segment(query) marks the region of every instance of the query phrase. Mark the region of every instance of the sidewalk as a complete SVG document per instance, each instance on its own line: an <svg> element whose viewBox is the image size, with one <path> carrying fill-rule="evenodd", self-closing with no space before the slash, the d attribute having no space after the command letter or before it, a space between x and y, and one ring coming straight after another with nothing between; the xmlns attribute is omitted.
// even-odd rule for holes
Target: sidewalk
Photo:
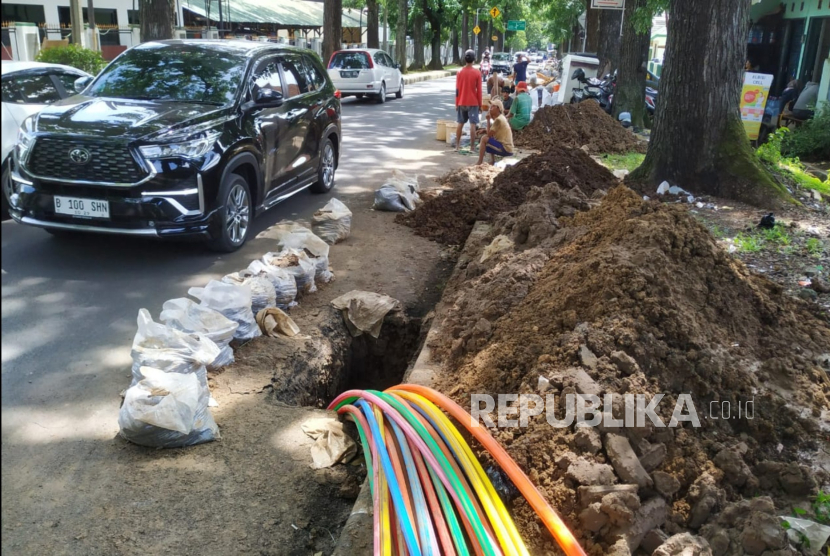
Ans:
<svg viewBox="0 0 830 556"><path fill-rule="evenodd" d="M432 80L439 79L456 75L460 70L462 68L454 68L446 70L434 71L418 72L410 74L404 74L403 77L405 85L408 85L413 83Z"/></svg>

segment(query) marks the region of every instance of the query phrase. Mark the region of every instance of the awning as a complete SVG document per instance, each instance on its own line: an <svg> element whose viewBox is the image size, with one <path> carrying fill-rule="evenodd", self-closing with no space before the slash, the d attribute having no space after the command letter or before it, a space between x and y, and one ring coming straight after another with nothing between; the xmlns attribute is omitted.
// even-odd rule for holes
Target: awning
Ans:
<svg viewBox="0 0 830 556"><path fill-rule="evenodd" d="M753 23L758 21L765 16L780 10L781 6L781 0L752 0L752 4L750 8L750 18Z"/></svg>
<svg viewBox="0 0 830 556"><path fill-rule="evenodd" d="M231 0L222 2L223 20L232 23L248 23L269 24L291 28L318 28L324 25L323 9L324 3L301 0ZM208 0L182 0L182 7L202 17L208 18L206 7ZM349 9L345 9L342 18L342 27L357 27L361 24L358 11L354 9L354 16L347 13ZM210 20L219 21L219 5L218 0L210 0ZM361 25L366 25L365 18Z"/></svg>

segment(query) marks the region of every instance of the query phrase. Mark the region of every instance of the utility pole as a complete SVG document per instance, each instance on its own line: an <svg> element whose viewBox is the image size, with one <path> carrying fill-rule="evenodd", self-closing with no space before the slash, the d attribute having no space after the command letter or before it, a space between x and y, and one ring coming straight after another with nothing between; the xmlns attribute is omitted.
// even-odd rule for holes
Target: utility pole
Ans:
<svg viewBox="0 0 830 556"><path fill-rule="evenodd" d="M383 22L383 50L388 53L388 8L387 4L388 0L382 3L384 15Z"/></svg>
<svg viewBox="0 0 830 556"><path fill-rule="evenodd" d="M218 38L223 38L222 34L224 25L223 24L223 19L222 0L219 0L218 4L219 10L219 21L218 34Z"/></svg>
<svg viewBox="0 0 830 556"><path fill-rule="evenodd" d="M72 43L79 45L83 45L83 39L82 39L84 31L83 14L80 0L70 0L70 13L71 31Z"/></svg>

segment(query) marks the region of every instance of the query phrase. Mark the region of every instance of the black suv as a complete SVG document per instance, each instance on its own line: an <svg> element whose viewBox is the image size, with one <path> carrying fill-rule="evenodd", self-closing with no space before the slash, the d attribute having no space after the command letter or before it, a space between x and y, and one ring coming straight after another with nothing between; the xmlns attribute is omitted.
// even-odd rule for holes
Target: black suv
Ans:
<svg viewBox="0 0 830 556"><path fill-rule="evenodd" d="M227 41L174 40L140 44L118 57L96 78L79 79L75 85L81 94L59 102L26 120L20 130L12 174L11 216L20 223L41 227L53 233L76 231L140 235L166 238L185 236L204 238L212 248L227 252L239 248L247 238L252 217L307 187L321 193L332 189L340 150L341 124L339 96L316 54L310 51L266 43Z"/></svg>

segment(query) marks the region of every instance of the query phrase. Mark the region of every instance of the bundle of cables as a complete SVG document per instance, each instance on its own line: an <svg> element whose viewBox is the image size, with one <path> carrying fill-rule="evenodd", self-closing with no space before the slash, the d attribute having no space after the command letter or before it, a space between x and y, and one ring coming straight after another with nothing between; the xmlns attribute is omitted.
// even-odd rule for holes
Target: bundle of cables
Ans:
<svg viewBox="0 0 830 556"><path fill-rule="evenodd" d="M492 456L526 499L568 556L584 556L585 553L561 519L517 465L484 427L473 425L470 415L452 400L433 390L419 385L401 384L383 392L354 390L343 392L328 406L354 421L363 446L374 510L374 555L381 556L396 554L413 556L430 555L527 556L528 551L499 495L470 447L442 409L468 430Z"/></svg>

